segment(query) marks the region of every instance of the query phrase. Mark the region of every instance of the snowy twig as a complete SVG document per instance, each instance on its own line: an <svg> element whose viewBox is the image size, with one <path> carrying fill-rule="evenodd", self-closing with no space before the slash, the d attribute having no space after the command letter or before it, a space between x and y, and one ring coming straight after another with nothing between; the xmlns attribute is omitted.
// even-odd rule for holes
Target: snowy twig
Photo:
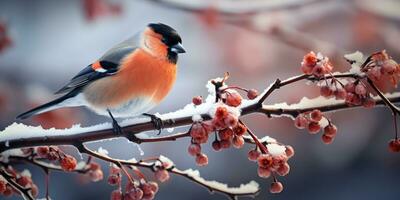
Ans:
<svg viewBox="0 0 400 200"><path fill-rule="evenodd" d="M178 169L175 166L165 169L171 173L182 176L189 179L194 182L199 184L207 188L210 192L214 192L214 191L222 193L228 196L233 199L235 199L240 196L255 196L259 191L258 184L254 182L251 182L246 185L243 185L239 188L232 188L228 187L224 184L213 181L208 181L204 179L198 174L194 173L190 173L190 170L183 171ZM156 163L154 162L149 162L130 160L125 160L112 158L106 155L101 154L91 150L83 144L74 146L81 152L79 153L84 153L102 160L115 164L121 168L121 165L132 166L150 169L154 172ZM239 189L243 187L248 187L242 190Z"/></svg>
<svg viewBox="0 0 400 200"><path fill-rule="evenodd" d="M0 152L10 149L17 148L37 146L56 145L80 145L86 142L89 142L112 138L123 137L130 139L135 135L142 132L155 130L154 124L147 120L146 122L134 123L123 126L123 135L116 135L113 131L111 127L97 130L87 130L83 128L79 129L72 134L54 134L54 132L64 130L46 130L49 134L35 136L30 134L28 138L14 133L7 137L0 137ZM301 80L309 80L314 81L319 80L312 76L304 75L300 75L281 81L277 81L273 84L257 99L249 101L241 107L241 116L256 113L263 113L269 116L273 115L275 116L284 115L297 116L299 113L315 109L319 109L324 112L347 109L355 107L350 107L342 101L338 100L327 100L323 105L319 102L325 102L321 99L316 99L313 106L311 103L305 106L300 104L295 107L281 104L273 105L263 105L262 102L275 90L286 85L297 82ZM198 114L204 120L211 120L208 110L201 113L187 113L184 115L173 118L163 119L164 128L172 128L193 124L192 116ZM169 141L188 136L188 132L183 134L179 134L154 138L147 138L133 137L137 143L150 142ZM326 75L327 79L334 77L341 78L347 77L351 78L358 77L358 74L347 73L345 74ZM392 102L400 102L399 95L393 95L387 98ZM382 104L382 100L377 100L377 104ZM9 130L5 129L1 134L5 134ZM29 131L32 127L23 126Z"/></svg>
<svg viewBox="0 0 400 200"><path fill-rule="evenodd" d="M30 192L31 189L29 188L25 188L20 185L12 179L12 177L4 168L0 168L0 175L16 190L20 193L25 200L33 200L35 199Z"/></svg>

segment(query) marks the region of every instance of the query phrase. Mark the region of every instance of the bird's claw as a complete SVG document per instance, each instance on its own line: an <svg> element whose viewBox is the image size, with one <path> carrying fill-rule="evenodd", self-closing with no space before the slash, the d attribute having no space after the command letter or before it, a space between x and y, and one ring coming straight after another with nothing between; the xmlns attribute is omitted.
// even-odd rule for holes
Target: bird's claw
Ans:
<svg viewBox="0 0 400 200"><path fill-rule="evenodd" d="M164 128L164 124L162 119L152 114L148 114L146 113L143 115L147 116L151 118L151 122L152 122L156 130L157 129L159 131L157 135L160 135L163 128Z"/></svg>
<svg viewBox="0 0 400 200"><path fill-rule="evenodd" d="M112 122L113 128L113 132L119 135L123 133L121 126L118 126L120 125L116 122L118 121L113 120L113 124Z"/></svg>

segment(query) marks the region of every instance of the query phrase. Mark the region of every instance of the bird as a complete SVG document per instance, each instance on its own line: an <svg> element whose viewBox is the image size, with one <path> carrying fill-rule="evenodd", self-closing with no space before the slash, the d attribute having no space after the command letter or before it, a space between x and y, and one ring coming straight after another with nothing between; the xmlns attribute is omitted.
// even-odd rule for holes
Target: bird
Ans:
<svg viewBox="0 0 400 200"><path fill-rule="evenodd" d="M157 105L165 98L172 88L176 80L178 55L186 52L182 44L182 39L175 29L163 23L150 23L140 32L113 47L107 51L98 59L83 69L64 86L55 93L63 96L39 106L17 116L16 120L22 120L30 117L57 109L67 107L71 107L84 106L98 114L110 117L112 121L113 131L118 134L122 134L122 129L115 118L123 118L134 117L142 115L149 117L159 131L161 131L162 120L155 115L146 113Z"/></svg>

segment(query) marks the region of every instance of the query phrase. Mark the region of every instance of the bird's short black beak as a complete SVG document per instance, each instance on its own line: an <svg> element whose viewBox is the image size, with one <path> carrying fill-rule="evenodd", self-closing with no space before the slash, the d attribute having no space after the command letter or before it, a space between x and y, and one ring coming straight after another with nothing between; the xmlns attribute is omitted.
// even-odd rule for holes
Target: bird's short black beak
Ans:
<svg viewBox="0 0 400 200"><path fill-rule="evenodd" d="M182 45L179 43L177 44L176 44L170 47L171 51L179 54L180 53L184 53L186 52Z"/></svg>

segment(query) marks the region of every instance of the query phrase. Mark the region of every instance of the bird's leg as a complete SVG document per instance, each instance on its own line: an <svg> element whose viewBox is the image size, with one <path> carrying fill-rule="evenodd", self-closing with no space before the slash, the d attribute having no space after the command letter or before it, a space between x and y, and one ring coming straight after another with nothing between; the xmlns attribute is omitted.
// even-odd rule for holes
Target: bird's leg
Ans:
<svg viewBox="0 0 400 200"><path fill-rule="evenodd" d="M115 119L110 110L108 108L107 110L108 112L111 118L112 118L113 132L117 134L122 135L123 133L123 132L121 127ZM133 142L140 144L142 142L133 134L129 134L125 137L127 137L127 139Z"/></svg>
<svg viewBox="0 0 400 200"><path fill-rule="evenodd" d="M161 130L163 129L164 124L161 118L158 117L152 114L145 113L142 115L147 116L151 118L151 121L156 129L159 131L158 135L161 134Z"/></svg>
<svg viewBox="0 0 400 200"><path fill-rule="evenodd" d="M112 120L113 132L117 134L122 134L123 132L121 127L115 119L110 110L108 109L107 108L108 113L110 116Z"/></svg>

